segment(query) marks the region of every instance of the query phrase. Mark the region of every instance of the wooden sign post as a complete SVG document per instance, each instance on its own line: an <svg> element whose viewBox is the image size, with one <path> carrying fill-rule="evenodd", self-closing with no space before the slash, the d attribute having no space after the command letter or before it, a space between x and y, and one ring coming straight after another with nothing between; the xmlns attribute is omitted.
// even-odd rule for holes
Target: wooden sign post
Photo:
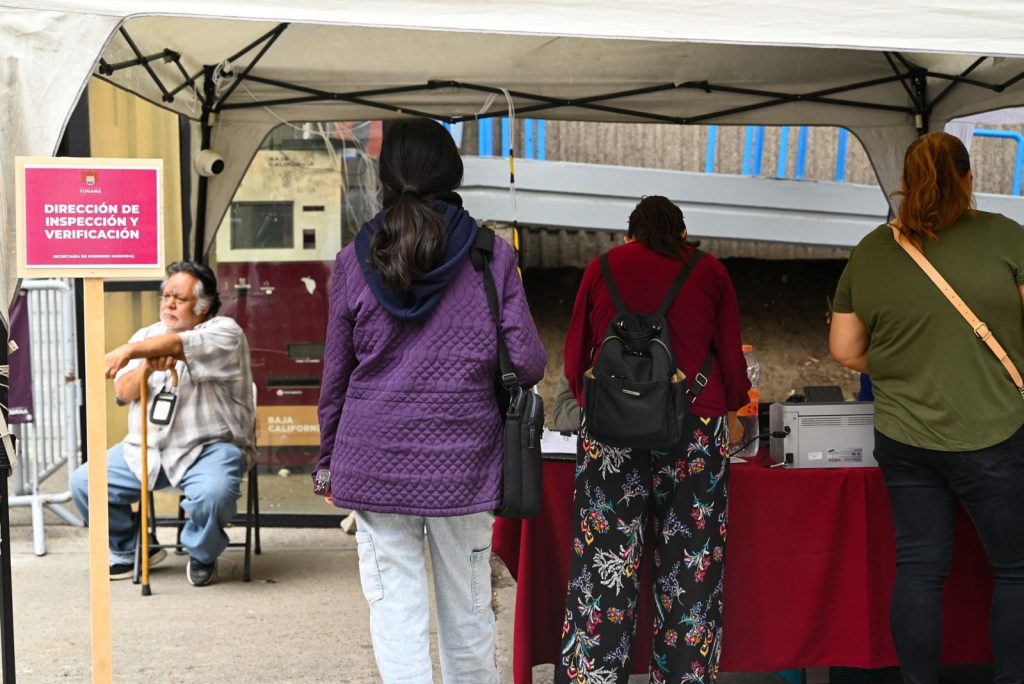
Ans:
<svg viewBox="0 0 1024 684"><path fill-rule="evenodd" d="M112 659L110 597L106 409L104 280L109 279L160 279L164 277L163 229L163 160L79 158L16 158L16 196L18 278L55 277L84 277L85 364L88 462L90 589L92 620L92 673L94 682L112 682Z"/></svg>

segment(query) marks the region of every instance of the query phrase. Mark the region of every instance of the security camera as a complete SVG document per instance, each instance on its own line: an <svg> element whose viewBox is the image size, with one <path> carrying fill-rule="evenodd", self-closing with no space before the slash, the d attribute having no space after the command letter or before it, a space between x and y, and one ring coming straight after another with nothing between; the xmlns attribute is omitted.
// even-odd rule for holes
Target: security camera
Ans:
<svg viewBox="0 0 1024 684"><path fill-rule="evenodd" d="M193 161L194 167L197 173L202 176L207 177L219 175L225 169L225 162L222 156L216 152L210 149L203 149L196 154Z"/></svg>

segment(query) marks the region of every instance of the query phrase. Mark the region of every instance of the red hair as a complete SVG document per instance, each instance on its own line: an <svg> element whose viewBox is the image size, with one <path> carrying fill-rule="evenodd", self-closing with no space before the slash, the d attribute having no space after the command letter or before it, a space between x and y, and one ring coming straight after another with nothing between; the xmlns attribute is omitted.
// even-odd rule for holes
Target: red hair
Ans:
<svg viewBox="0 0 1024 684"><path fill-rule="evenodd" d="M937 239L938 232L956 222L973 205L970 159L966 147L957 137L943 132L923 135L910 144L905 155L903 179L903 190L892 194L903 198L897 213L901 233L920 248L925 237L931 240Z"/></svg>

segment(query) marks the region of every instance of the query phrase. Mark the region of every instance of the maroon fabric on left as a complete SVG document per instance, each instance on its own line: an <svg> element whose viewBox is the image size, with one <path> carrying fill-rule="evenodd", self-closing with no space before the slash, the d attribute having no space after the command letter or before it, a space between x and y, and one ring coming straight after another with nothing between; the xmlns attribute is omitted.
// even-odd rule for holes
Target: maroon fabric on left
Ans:
<svg viewBox="0 0 1024 684"><path fill-rule="evenodd" d="M32 372L30 348L30 329L28 292L20 291L10 310L10 337L18 346L18 350L12 356L10 367L10 382L7 400L9 410L8 423L13 424L31 423L34 419L34 410L32 386Z"/></svg>
<svg viewBox="0 0 1024 684"><path fill-rule="evenodd" d="M773 671L795 668L839 666L869 668L897 665L888 625L889 597L895 573L895 547L889 502L880 471L876 469L798 470L769 469L751 463L732 467L729 510L729 548L725 571L725 612L721 671ZM544 473L544 493L541 514L529 521L497 519L493 547L517 580L513 670L515 684L529 684L533 665L558 662L572 535L573 462L546 461ZM954 558L945 593L942 663L990 662L988 643L988 617L993 581L982 547L966 514L958 514ZM632 660L634 672L646 672L650 653L651 597L643 593Z"/></svg>

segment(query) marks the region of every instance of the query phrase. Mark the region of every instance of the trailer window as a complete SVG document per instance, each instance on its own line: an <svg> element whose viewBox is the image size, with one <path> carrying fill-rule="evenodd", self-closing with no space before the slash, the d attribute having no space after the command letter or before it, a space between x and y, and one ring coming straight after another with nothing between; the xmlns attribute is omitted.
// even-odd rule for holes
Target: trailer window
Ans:
<svg viewBox="0 0 1024 684"><path fill-rule="evenodd" d="M232 202L231 211L231 249L266 249L289 248L294 247L293 214L293 202L250 202Z"/></svg>

